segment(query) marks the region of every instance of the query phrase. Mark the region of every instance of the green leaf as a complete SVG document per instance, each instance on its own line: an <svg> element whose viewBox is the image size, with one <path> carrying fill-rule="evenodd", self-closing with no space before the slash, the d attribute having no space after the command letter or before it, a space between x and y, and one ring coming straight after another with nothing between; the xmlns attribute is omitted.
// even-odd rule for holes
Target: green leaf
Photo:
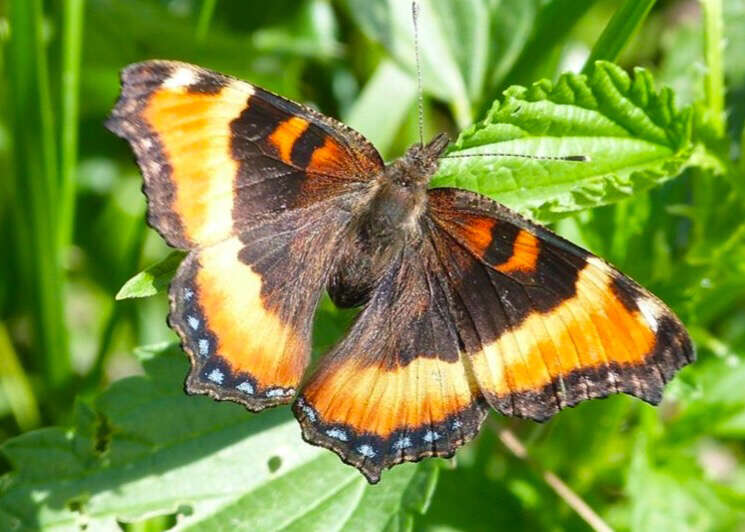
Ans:
<svg viewBox="0 0 745 532"><path fill-rule="evenodd" d="M484 0L464 0L457 2L446 0L426 0L418 2L420 9L418 20L422 78L424 90L451 105L457 122L463 128L473 120L473 101L480 96L485 79L489 53L489 27L490 11ZM351 16L368 36L383 45L397 62L406 70L412 74L416 72L414 38L411 9L411 3L394 0L347 0Z"/></svg>
<svg viewBox="0 0 745 532"><path fill-rule="evenodd" d="M409 529L414 515L425 510L437 475L436 461L400 466L385 475L379 485L370 486L357 470L341 463L332 452L303 443L298 426L285 406L255 415L235 404L219 403L205 397L186 397L181 388L188 364L178 348L173 346L160 353L141 353L147 375L120 380L94 402L93 409L79 404L73 428L54 427L30 432L6 442L2 448L14 471L4 478L0 492L0 529L68 529L85 524L90 531L114 528L117 521L131 522L158 515L179 513L178 529L214 530L230 528L233 522L248 530L310 530Z"/></svg>
<svg viewBox="0 0 745 532"><path fill-rule="evenodd" d="M666 461L654 462L655 453L647 435L641 435L634 451L627 481L627 494L631 502L630 530L656 530L677 531L702 530L734 530L743 526L742 498L705 478L698 465L692 462L692 457L678 454L673 456L669 445L664 446L667 450Z"/></svg>
<svg viewBox="0 0 745 532"><path fill-rule="evenodd" d="M554 219L567 213L618 201L663 182L678 174L688 161L692 151L690 110L677 110L670 89L655 90L652 76L645 70L637 68L633 80L620 68L608 62L598 62L590 77L565 73L554 85L545 80L535 83L529 88L514 86L504 92L504 101L496 101L485 119L462 132L449 155L470 155L462 158L445 158L431 183L433 187L453 186L469 189L494 198L517 210L543 220ZM590 158L590 162L573 162L550 160L533 160L519 157L471 156L471 155L507 153L549 157L583 155Z"/></svg>
<svg viewBox="0 0 745 532"><path fill-rule="evenodd" d="M116 300L147 297L157 294L167 288L175 272L185 255L183 251L173 251L164 259L132 277L124 284L116 295Z"/></svg>
<svg viewBox="0 0 745 532"><path fill-rule="evenodd" d="M396 134L401 127L412 105L416 102L417 94L416 79L400 68L392 60L384 60L379 65L361 92L359 96L345 117L345 123L364 134L376 147L384 155L388 153L396 139ZM395 87L396 97L391 97L391 87Z"/></svg>

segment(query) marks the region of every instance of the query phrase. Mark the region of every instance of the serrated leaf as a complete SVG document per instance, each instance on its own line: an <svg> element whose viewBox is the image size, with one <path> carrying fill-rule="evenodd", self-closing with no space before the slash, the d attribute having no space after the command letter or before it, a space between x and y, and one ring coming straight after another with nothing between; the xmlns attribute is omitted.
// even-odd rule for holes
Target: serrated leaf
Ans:
<svg viewBox="0 0 745 532"><path fill-rule="evenodd" d="M571 212L615 202L670 179L681 172L692 152L690 109L676 110L673 93L669 89L655 90L651 74L638 68L632 80L620 67L606 62L598 62L590 77L566 73L554 84L544 80L529 87L514 86L504 92L504 101L496 101L485 119L464 131L459 137L449 155L470 155L462 158L445 158L431 183L433 187L453 186L469 189L491 197L535 218L549 220ZM590 158L589 163L471 155L509 153L548 157L583 155Z"/></svg>
<svg viewBox="0 0 745 532"><path fill-rule="evenodd" d="M90 530L113 529L118 521L131 522L162 514L180 513L176 529L319 530L399 529L411 521L411 512L421 512L427 503L436 469L434 461L400 466L385 475L379 485L370 486L353 467L343 465L333 453L304 443L287 407L251 414L236 404L217 403L205 397L188 397L181 390L187 362L178 348L174 346L144 362L147 375L128 378L115 383L95 401L93 409L79 405L74 426L68 429L57 427L30 432L6 442L2 449L14 471L4 477L0 491L0 530L29 529L62 530L84 525Z"/></svg>
<svg viewBox="0 0 745 532"><path fill-rule="evenodd" d="M147 297L154 295L167 288L174 274L186 254L181 251L173 251L163 260L149 267L128 280L121 288L116 295L116 300Z"/></svg>

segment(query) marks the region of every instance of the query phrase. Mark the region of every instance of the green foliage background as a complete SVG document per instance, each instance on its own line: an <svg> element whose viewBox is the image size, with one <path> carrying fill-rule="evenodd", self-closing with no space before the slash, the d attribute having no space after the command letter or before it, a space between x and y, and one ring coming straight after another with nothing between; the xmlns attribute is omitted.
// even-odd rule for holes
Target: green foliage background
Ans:
<svg viewBox="0 0 745 532"><path fill-rule="evenodd" d="M118 93L118 71L129 62L152 58L180 59L229 73L316 107L363 131L389 160L418 139L409 0L317 0L257 2L202 0L4 0L0 2L0 235L5 250L0 266L0 433L3 477L0 486L0 529L129 530L199 529L296 530L587 530L744 530L745 526L745 33L745 0L421 0L421 35L426 137L444 129L455 139L451 154L510 152L544 155L591 155L591 163L575 163L482 157L446 159L432 185L475 189L540 220L619 266L669 303L689 327L700 357L668 386L664 402L656 409L626 396L585 403L542 425L491 415L478 438L449 461L433 460L396 467L373 488L329 452L304 444L287 407L254 415L237 406L182 394L186 363L165 323L167 307L163 292L178 260L145 224L141 181L128 148L101 126ZM313 353L318 356L342 334L351 317L324 300L317 314ZM572 497L555 489L559 477L596 516L582 518ZM513 453L502 443L510 433L523 443L526 453Z"/></svg>

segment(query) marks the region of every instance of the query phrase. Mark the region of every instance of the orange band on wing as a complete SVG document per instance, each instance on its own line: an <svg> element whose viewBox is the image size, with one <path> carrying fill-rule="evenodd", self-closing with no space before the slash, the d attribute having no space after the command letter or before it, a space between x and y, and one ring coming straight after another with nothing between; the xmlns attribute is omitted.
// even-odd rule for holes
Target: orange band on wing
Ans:
<svg viewBox="0 0 745 532"><path fill-rule="evenodd" d="M251 374L262 388L273 386L292 388L297 386L308 360L304 345L290 325L284 323L277 314L265 308L261 295L262 278L248 266L238 261L238 255L242 245L237 238L201 251L199 257L200 267L195 280L199 301L209 328L216 336L218 353L230 366L234 372L243 372Z"/></svg>
<svg viewBox="0 0 745 532"><path fill-rule="evenodd" d="M231 139L230 122L241 113L248 103L246 91L238 91L226 86L217 94L189 92L185 87L173 88L160 88L151 95L143 111L143 116L161 143L166 161L171 168L171 180L175 196L172 207L181 220L186 235L192 242L201 243L217 241L229 235L232 229L233 184L238 171L238 164L231 156Z"/></svg>
<svg viewBox="0 0 745 532"><path fill-rule="evenodd" d="M495 266L496 269L504 273L509 273L517 271L531 272L535 270L539 252L540 243L537 237L529 231L524 230L520 230L515 240L513 247L513 253L507 262Z"/></svg>
<svg viewBox="0 0 745 532"><path fill-rule="evenodd" d="M339 366L329 368L324 374L316 375L304 391L305 398L314 407L325 423L339 423L352 427L360 433L372 433L385 438L396 430L406 427L414 429L432 423L437 423L469 406L474 399L462 362L448 363L436 358L419 357L407 365L388 370L377 366L361 367L355 360L350 360Z"/></svg>
<svg viewBox="0 0 745 532"><path fill-rule="evenodd" d="M485 217L474 217L466 223L458 225L455 233L463 236L462 240L476 256L483 257L486 253L493 240L492 231L497 222L496 220Z"/></svg>
<svg viewBox="0 0 745 532"><path fill-rule="evenodd" d="M348 173L351 171L349 158L344 151L336 141L330 137L325 137L323 145L314 150L307 168L308 171L333 175Z"/></svg>
<svg viewBox="0 0 745 532"><path fill-rule="evenodd" d="M580 273L577 283L577 295L565 301L548 313L536 312L528 317L517 327L506 332L499 338L472 355L472 364L478 379L492 394L501 395L524 391L538 391L557 377L569 375L573 370L586 370L610 363L622 365L640 365L651 352L655 343L655 334L639 311L630 312L615 295L611 287L611 278L589 264Z"/></svg>
<svg viewBox="0 0 745 532"><path fill-rule="evenodd" d="M309 122L300 117L294 116L280 123L268 138L269 142L276 147L282 161L288 164L292 164L291 156L293 147L298 139L309 127Z"/></svg>

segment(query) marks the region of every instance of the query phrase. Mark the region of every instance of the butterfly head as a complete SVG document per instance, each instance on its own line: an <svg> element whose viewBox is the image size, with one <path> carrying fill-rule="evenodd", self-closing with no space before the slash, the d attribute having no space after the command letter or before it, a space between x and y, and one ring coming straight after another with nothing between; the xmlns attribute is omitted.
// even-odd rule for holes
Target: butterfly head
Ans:
<svg viewBox="0 0 745 532"><path fill-rule="evenodd" d="M419 185L425 187L439 167L439 159L449 143L448 134L440 133L429 143L425 145L417 143L410 147L406 153L387 168L386 173L388 178L392 183L405 186L414 186Z"/></svg>

